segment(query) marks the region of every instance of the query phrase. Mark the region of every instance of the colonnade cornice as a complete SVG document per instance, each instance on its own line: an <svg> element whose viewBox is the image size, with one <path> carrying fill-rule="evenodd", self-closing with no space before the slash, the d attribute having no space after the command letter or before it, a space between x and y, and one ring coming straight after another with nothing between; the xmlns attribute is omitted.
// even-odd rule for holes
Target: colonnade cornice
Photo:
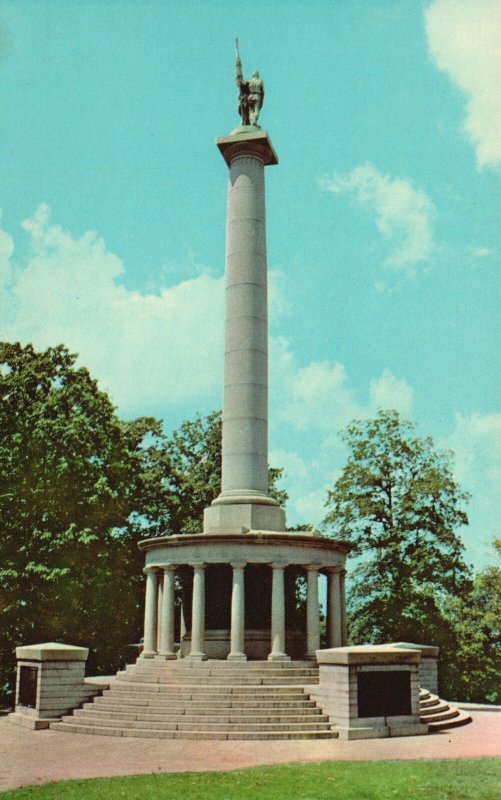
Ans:
<svg viewBox="0 0 501 800"><path fill-rule="evenodd" d="M317 533L307 534L300 534L292 532L258 531L250 531L245 533L224 534L175 534L142 540L137 544L140 549L146 551L168 546L177 547L187 547L195 544L207 547L223 544L247 545L262 544L273 546L277 544L292 545L303 548L320 549L336 551L346 555L353 549L353 545L346 541L326 538Z"/></svg>

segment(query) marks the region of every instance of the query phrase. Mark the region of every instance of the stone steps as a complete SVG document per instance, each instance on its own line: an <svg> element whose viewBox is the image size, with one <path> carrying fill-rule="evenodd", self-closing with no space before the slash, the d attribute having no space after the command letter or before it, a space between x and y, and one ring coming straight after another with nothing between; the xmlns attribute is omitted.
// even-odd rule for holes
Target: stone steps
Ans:
<svg viewBox="0 0 501 800"><path fill-rule="evenodd" d="M438 731L460 726L471 722L471 717L466 713L450 705L445 701L441 700L437 695L433 694L425 689L421 689L419 704L420 708L419 711L422 721L429 725L429 731Z"/></svg>
<svg viewBox="0 0 501 800"><path fill-rule="evenodd" d="M318 673L317 675L277 677L259 676L250 678L246 677L233 677L216 675L214 676L202 676L196 680L196 685L227 686L229 681L238 681L239 685L244 686L255 686L260 685L273 686L282 685L287 686L291 685L318 684ZM193 676L150 676L119 673L115 681L119 682L144 684L146 681L149 685L156 684L164 684L181 686L188 685L192 685L194 680Z"/></svg>
<svg viewBox="0 0 501 800"><path fill-rule="evenodd" d="M207 718L181 716L181 720L175 716L172 720L159 719L136 720L93 717L90 713L83 716L66 715L62 719L63 723L78 724L92 724L100 727L119 728L140 730L155 730L225 732L230 725L233 732L252 730L257 731L277 730L277 720L273 718L263 719L253 718L251 723L238 717L214 722ZM330 724L326 716L318 717L313 721L307 716L296 721L280 720L280 729L285 731L322 730L330 730Z"/></svg>
<svg viewBox="0 0 501 800"><path fill-rule="evenodd" d="M67 715L63 717L64 721L77 720L81 717L85 720L94 720L107 723L112 720L117 720L145 722L168 722L182 718L183 721L198 723L202 722L217 723L235 723L258 724L272 722L280 718L281 723L328 722L328 717L321 713L321 709L314 709L315 713L288 713L280 715L274 713L248 714L236 713L230 714L219 711L215 713L213 709L206 709L202 712L196 713L189 711L163 713L152 710L150 713L117 711L113 712L103 711L92 711L85 709L77 709L73 712L73 716Z"/></svg>
<svg viewBox="0 0 501 800"><path fill-rule="evenodd" d="M307 687L318 682L318 670L313 668L310 662L244 662L236 664L221 661L191 662L141 659L119 674L110 689L50 726L57 730L89 734L129 737L204 739L299 739L336 738L338 734L331 726L329 719L309 696ZM458 710L423 688L420 692L420 715L431 731L447 729L470 722L469 715Z"/></svg>
<svg viewBox="0 0 501 800"><path fill-rule="evenodd" d="M234 732L229 730L225 731L168 731L155 729L147 730L141 730L97 726L63 722L51 723L51 729L68 732L84 734L141 738L170 739L228 740L275 740L298 739L324 739L337 738L337 733L331 730L267 731L255 731L251 730Z"/></svg>
<svg viewBox="0 0 501 800"><path fill-rule="evenodd" d="M313 700L305 700L278 705L266 702L258 703L241 703L221 702L210 705L206 703L189 703L189 709L199 714L209 713L218 714L238 713L242 716L251 716L255 714L272 714L276 716L286 716L292 712L301 713L305 712L319 714L320 710ZM117 713L136 714L144 713L153 714L185 714L187 706L182 703L165 703L161 705L156 703L146 704L140 704L111 702L106 704L86 703L79 709L75 709L75 713L83 711L91 711L102 714L113 714Z"/></svg>
<svg viewBox="0 0 501 800"><path fill-rule="evenodd" d="M132 695L153 699L160 694L166 698L170 695L187 699L197 695L207 697L222 697L238 695L243 697L276 696L302 697L302 685L273 685L265 686L261 684L257 692L255 686L210 685L206 688L198 684L185 684L181 686L175 683L167 684L144 684L120 682L116 681L110 690L118 696Z"/></svg>
<svg viewBox="0 0 501 800"><path fill-rule="evenodd" d="M229 662L185 663L142 659L119 674L107 692L51 726L57 730L101 735L198 739L250 739L337 738L328 718L304 690L304 686L318 682L318 669L313 669L310 662L286 662L282 665L263 663L239 665L237 669Z"/></svg>

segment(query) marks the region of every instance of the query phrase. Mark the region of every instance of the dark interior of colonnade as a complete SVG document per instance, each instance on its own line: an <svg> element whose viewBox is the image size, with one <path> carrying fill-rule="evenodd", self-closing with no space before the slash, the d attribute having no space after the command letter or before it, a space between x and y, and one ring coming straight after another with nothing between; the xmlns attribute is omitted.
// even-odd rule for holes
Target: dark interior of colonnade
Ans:
<svg viewBox="0 0 501 800"><path fill-rule="evenodd" d="M213 632L226 633L228 653L229 646L231 619L232 570L231 564L209 564L205 571L205 628L209 641ZM262 632L269 644L271 624L272 569L270 565L247 564L244 572L245 602L245 632ZM295 658L303 658L306 647L306 572L302 567L290 566L285 569L284 578L285 602L285 620L287 651ZM176 607L175 638L178 643L184 637L185 641L190 641L192 604L193 572L191 566L179 567L176 574ZM249 657L265 657L266 644L260 655L253 655L250 647Z"/></svg>

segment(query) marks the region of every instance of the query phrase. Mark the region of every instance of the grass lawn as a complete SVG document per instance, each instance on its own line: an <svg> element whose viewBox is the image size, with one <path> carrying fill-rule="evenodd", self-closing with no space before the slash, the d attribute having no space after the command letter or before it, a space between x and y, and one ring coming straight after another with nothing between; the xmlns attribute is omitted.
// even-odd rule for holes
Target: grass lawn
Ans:
<svg viewBox="0 0 501 800"><path fill-rule="evenodd" d="M1 794L1 800L26 800L36 798L43 800L102 800L178 800L184 796L188 800L304 800L386 800L393 798L408 800L498 800L501 796L501 759L484 759L383 762L335 762L254 768L228 772L205 772L158 774L140 776L68 781L18 789Z"/></svg>

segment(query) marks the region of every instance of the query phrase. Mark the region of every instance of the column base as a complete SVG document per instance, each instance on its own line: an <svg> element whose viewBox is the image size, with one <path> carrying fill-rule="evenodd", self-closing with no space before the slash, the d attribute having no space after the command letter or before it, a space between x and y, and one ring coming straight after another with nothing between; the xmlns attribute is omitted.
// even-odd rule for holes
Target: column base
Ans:
<svg viewBox="0 0 501 800"><path fill-rule="evenodd" d="M140 658L149 659L155 658L158 654L158 652L156 651L143 651L139 656Z"/></svg>
<svg viewBox="0 0 501 800"><path fill-rule="evenodd" d="M284 653L270 653L267 658L268 661L291 661L291 657Z"/></svg>
<svg viewBox="0 0 501 800"><path fill-rule="evenodd" d="M173 652L169 652L165 653L160 652L156 657L159 660L170 660L177 659L177 653Z"/></svg>
<svg viewBox="0 0 501 800"><path fill-rule="evenodd" d="M228 662L229 661L241 661L239 662L247 661L247 657L245 653L230 653L227 657Z"/></svg>
<svg viewBox="0 0 501 800"><path fill-rule="evenodd" d="M227 534L246 533L253 530L261 531L284 532L286 528L285 519L285 511L277 504L253 502L231 502L219 503L215 500L213 505L204 510L204 533Z"/></svg>
<svg viewBox="0 0 501 800"><path fill-rule="evenodd" d="M186 656L186 660L195 661L203 661L208 660L208 658L207 654L201 652L197 652L193 653L193 652Z"/></svg>
<svg viewBox="0 0 501 800"><path fill-rule="evenodd" d="M312 653L308 652L305 654L305 660L315 661L317 660L316 651L315 649Z"/></svg>

